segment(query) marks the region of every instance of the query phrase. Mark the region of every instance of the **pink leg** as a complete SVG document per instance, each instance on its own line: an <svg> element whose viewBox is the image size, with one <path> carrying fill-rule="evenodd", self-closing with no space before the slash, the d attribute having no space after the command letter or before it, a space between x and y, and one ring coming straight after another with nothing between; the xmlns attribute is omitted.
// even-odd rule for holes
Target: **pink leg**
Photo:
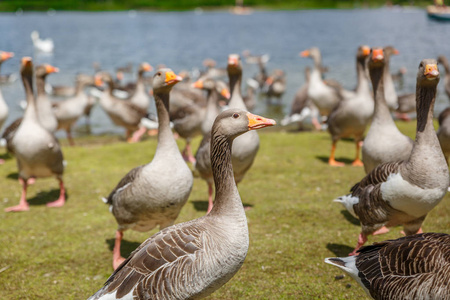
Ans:
<svg viewBox="0 0 450 300"><path fill-rule="evenodd" d="M213 207L213 198L212 200L213 189L212 184L208 183L208 207L207 214L209 214Z"/></svg>
<svg viewBox="0 0 450 300"><path fill-rule="evenodd" d="M317 118L313 117L315 118L311 118L313 119L311 120L314 127L317 131L320 131L321 129L321 125L319 121L318 122Z"/></svg>
<svg viewBox="0 0 450 300"><path fill-rule="evenodd" d="M420 227L418 231L415 233L418 234L423 233L422 227ZM406 234L402 229L401 234L405 236L406 236Z"/></svg>
<svg viewBox="0 0 450 300"><path fill-rule="evenodd" d="M64 185L62 179L59 179L60 185L60 195L58 199L52 202L47 203L47 207L62 207L65 203L65 190Z"/></svg>
<svg viewBox="0 0 450 300"><path fill-rule="evenodd" d="M349 256L353 256L356 255L357 251L362 246L367 242L367 236L365 235L362 232L359 234L358 241L357 245L353 251L354 252L349 253Z"/></svg>
<svg viewBox="0 0 450 300"><path fill-rule="evenodd" d="M190 142L187 142L186 145L187 153L188 157L188 161L194 164L196 161L195 157L193 156L191 147Z"/></svg>
<svg viewBox="0 0 450 300"><path fill-rule="evenodd" d="M28 211L29 209L29 205L27 201L26 202L27 183L26 181L21 178L19 178L19 181L22 185L22 192L20 200L19 205L11 207L5 209L5 212L13 212Z"/></svg>
<svg viewBox="0 0 450 300"><path fill-rule="evenodd" d="M0 159L0 165L5 163L5 160L4 159Z"/></svg>
<svg viewBox="0 0 450 300"><path fill-rule="evenodd" d="M146 128L144 127L140 127L139 129L134 132L132 136L130 141L129 142L133 143L138 142L145 133L146 132Z"/></svg>
<svg viewBox="0 0 450 300"><path fill-rule="evenodd" d="M70 146L74 146L75 144L73 138L71 134L71 130L70 128L66 130L68 142L69 142Z"/></svg>
<svg viewBox="0 0 450 300"><path fill-rule="evenodd" d="M116 236L115 243L113 251L113 269L116 270L121 264L121 263L126 259L122 257L120 253L121 241L123 237L123 232L118 230L116 232Z"/></svg>
<svg viewBox="0 0 450 300"><path fill-rule="evenodd" d="M27 184L28 185L32 185L36 182L36 178L34 177L30 177L29 179L28 177Z"/></svg>
<svg viewBox="0 0 450 300"><path fill-rule="evenodd" d="M389 228L388 228L385 226L383 226L383 227L377 230L373 233L373 235L377 235L384 234L388 232L389 232Z"/></svg>

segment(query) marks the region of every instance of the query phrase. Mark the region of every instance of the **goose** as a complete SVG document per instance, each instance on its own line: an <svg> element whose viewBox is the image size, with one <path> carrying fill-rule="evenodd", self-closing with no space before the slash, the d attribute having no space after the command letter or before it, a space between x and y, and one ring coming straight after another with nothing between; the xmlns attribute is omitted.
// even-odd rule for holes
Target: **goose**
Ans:
<svg viewBox="0 0 450 300"><path fill-rule="evenodd" d="M214 80L210 77L205 79L200 79L193 84L194 87L201 89L206 90L208 94L206 111L204 120L202 123L202 129L203 137L195 156L196 161L195 166L199 173L201 178L207 182L208 188L208 207L207 214L211 211L213 204L212 193L213 195L213 176L211 166L210 152L211 130L214 120L220 112L219 103L220 95L228 99L230 96L229 90L224 82L219 80Z"/></svg>
<svg viewBox="0 0 450 300"><path fill-rule="evenodd" d="M47 75L59 71L59 69L47 64L36 66L36 76L37 98L35 105L36 114L40 124L49 132L54 133L57 128L58 122L54 114L52 109L52 105L46 94L45 89L45 80ZM10 124L5 130L2 137L6 142L6 148L9 153L14 154L14 147L12 144L12 140L23 119L22 117L19 117Z"/></svg>
<svg viewBox="0 0 450 300"><path fill-rule="evenodd" d="M45 39L40 39L39 33L38 31L34 31L31 33L31 37L34 47L37 51L50 53L53 52L54 46L53 40L49 38Z"/></svg>
<svg viewBox="0 0 450 300"><path fill-rule="evenodd" d="M147 112L139 107L128 101L125 101L114 97L112 93L114 85L111 75L105 72L96 73L95 80L97 86L101 86L105 81L106 87L99 100L100 105L108 115L114 124L126 128L126 138L128 142L132 142L132 133L137 130L141 119L147 115Z"/></svg>
<svg viewBox="0 0 450 300"><path fill-rule="evenodd" d="M271 98L274 97L277 99L278 103L281 101L281 97L282 97L286 90L286 76L284 71L279 69L277 69L273 71L273 72L265 81L263 89L266 91L265 94L267 98L269 103L271 103Z"/></svg>
<svg viewBox="0 0 450 300"><path fill-rule="evenodd" d="M149 63L145 62L141 63L138 69L138 77L133 92L128 100L132 103L143 110L148 111L148 110L150 103L148 95L145 88L144 79L144 74L145 72L149 72L153 70L153 68Z"/></svg>
<svg viewBox="0 0 450 300"><path fill-rule="evenodd" d="M55 132L58 126L58 122L55 116L52 108L52 104L45 90L45 81L47 76L52 73L59 72L59 69L48 64L36 66L36 81L37 95L36 108L38 112L38 116L40 124L47 130L52 133Z"/></svg>
<svg viewBox="0 0 450 300"><path fill-rule="evenodd" d="M169 94L173 85L182 80L180 76L175 75L171 69L161 69L154 75L154 93L158 115L159 128L158 145L153 160L148 164L134 168L124 176L105 201L109 205L112 213L118 222L118 226L113 254L113 266L115 270L124 260L120 255L120 246L124 231L130 229L138 231L149 231L158 225L162 229L173 224L183 206L186 202L192 189L193 181L192 173L182 158L169 126Z"/></svg>
<svg viewBox="0 0 450 300"><path fill-rule="evenodd" d="M252 79L253 78L248 78L246 82L246 86L247 86L246 90L246 94L247 95L243 96L243 100L248 110L249 111L253 111L256 105L255 93L259 86L256 80Z"/></svg>
<svg viewBox="0 0 450 300"><path fill-rule="evenodd" d="M222 68L217 68L216 65L216 61L212 59L208 58L203 61L203 66L206 67L206 70L202 73L200 77L219 78L227 76L227 72L226 69Z"/></svg>
<svg viewBox="0 0 450 300"><path fill-rule="evenodd" d="M406 93L408 94L403 94L398 96L398 106L395 112L396 117L402 120L406 121L410 121L411 119L409 115L410 113L415 112L416 104L415 99L416 97L414 93Z"/></svg>
<svg viewBox="0 0 450 300"><path fill-rule="evenodd" d="M232 157L234 177L237 183L242 181L246 173L251 167L259 149L259 137L256 131L250 131L250 132L235 139L233 144ZM227 68L229 79L230 92L231 96L228 105L231 108L236 108L247 111L248 110L243 100L241 92L242 68L240 57L238 54L230 54L228 58L228 63Z"/></svg>
<svg viewBox="0 0 450 300"><path fill-rule="evenodd" d="M384 163L375 168L351 189L351 194L338 198L334 202L340 202L355 216L359 217L362 227L356 248L350 255L355 255L357 251L366 241L369 234L380 234L388 231L387 227L403 225L405 235L410 235L423 232L421 226L428 212L432 210L442 199L447 191L449 180L448 168L433 126L433 111L436 94L436 88L439 81L439 74L436 59L423 59L420 64L417 75L416 93L417 97L417 120L416 137L413 148L407 160ZM376 49L372 53L377 54ZM381 67L378 72L382 72Z"/></svg>
<svg viewBox="0 0 450 300"><path fill-rule="evenodd" d="M317 107L313 104L311 100L308 96L308 87L310 78L311 68L307 66L304 71L305 77L305 81L303 85L299 88L294 96L294 100L292 101L291 108L289 115L285 116L281 122L281 125L286 126L292 123L298 123L301 130L304 122L309 116L311 118L311 122L316 130L321 130L321 126L318 120L319 114Z"/></svg>
<svg viewBox="0 0 450 300"><path fill-rule="evenodd" d="M439 124L439 128L437 132L437 134L441 147L442 150L448 165L450 154L450 107L447 108L441 112L438 118Z"/></svg>
<svg viewBox="0 0 450 300"><path fill-rule="evenodd" d="M212 128L211 151L211 159L216 189L215 204L210 213L197 219L171 226L155 234L139 246L115 271L100 290L88 299L90 300L123 299L200 299L210 295L231 279L238 271L244 262L249 246L249 236L246 216L233 175L231 158L233 138L248 131L274 125L275 121L254 115L239 109L230 109L221 113L216 119Z"/></svg>
<svg viewBox="0 0 450 300"><path fill-rule="evenodd" d="M450 66L447 59L444 55L440 55L438 58L438 63L443 65L441 66L443 66L445 70L444 85L445 91L447 95L449 98L450 100Z"/></svg>
<svg viewBox="0 0 450 300"><path fill-rule="evenodd" d="M0 84L11 83L15 81L16 80L16 76L13 74L1 74L0 72ZM0 68L4 61L11 59L10 58L14 57L14 53L12 52L0 51Z"/></svg>
<svg viewBox="0 0 450 300"><path fill-rule="evenodd" d="M366 127L369 123L374 113L374 104L370 88L369 80L367 76L366 62L370 52L370 48L365 45L358 47L356 56L357 78L357 84L356 91L348 97L343 97L343 100L339 102L330 114L327 121L328 129L332 139L332 145L331 152L328 163L332 166L344 166L344 163L335 160L335 152L337 143L341 138L353 136L355 138L356 150L355 158L352 164L354 166L364 166L360 158L360 149Z"/></svg>
<svg viewBox="0 0 450 300"><path fill-rule="evenodd" d="M21 74L28 104L23 119L11 141L16 156L19 176L19 180L22 185L22 192L19 205L4 209L7 212L29 211L29 205L26 199L27 185L28 179L33 178L56 176L59 182L60 188L60 193L59 198L55 201L46 204L49 207L59 207L65 205L65 190L63 180L63 155L59 144L53 134L45 129L39 121L38 116L36 111L39 99L33 95L32 82L33 65L30 57L24 57L22 60Z"/></svg>
<svg viewBox="0 0 450 300"><path fill-rule="evenodd" d="M258 84L259 88L261 89L263 88L268 77L266 66L267 62L271 59L269 54L257 55L253 55L249 50L245 50L241 53L245 59L246 64L257 64L258 66L259 71L253 78Z"/></svg>
<svg viewBox="0 0 450 300"><path fill-rule="evenodd" d="M384 55L384 59L385 63L383 77L383 81L385 93L385 98L388 106L390 110L396 110L398 107L398 97L395 88L394 82L392 76L390 72L390 57L393 55L398 55L400 51L391 46L387 46L383 48Z"/></svg>
<svg viewBox="0 0 450 300"><path fill-rule="evenodd" d="M311 75L310 82L308 86L308 97L313 101L314 105L318 108L321 115L327 117L338 103L341 97L337 88L329 85L324 82L322 78L322 60L320 51L317 47L313 47L300 53L300 57L308 57L312 58L314 62L314 66L312 70Z"/></svg>
<svg viewBox="0 0 450 300"><path fill-rule="evenodd" d="M358 255L341 258L326 258L324 262L338 267L351 276L362 287L369 297L382 300L395 299L450 299L450 261L448 257L450 250L450 235L442 233L423 233L377 243L360 249Z"/></svg>
<svg viewBox="0 0 450 300"><path fill-rule="evenodd" d="M53 111L58 123L57 130L61 129L66 131L68 140L70 145L74 146L74 143L71 132L72 127L76 122L85 112L86 108L89 104L89 97L84 91L85 87L90 85L94 85L95 83L93 76L85 75L81 74L77 76L76 83L76 92L74 97L65 100L52 103Z"/></svg>
<svg viewBox="0 0 450 300"><path fill-rule="evenodd" d="M385 98L383 77L385 73L384 62L384 51L380 48L374 48L368 62L368 67L373 87L375 103L374 115L372 122L365 139L362 148L362 157L366 174L370 173L375 167L382 163L408 159L413 147L413 141L408 137L402 134L398 129L393 120L386 102Z"/></svg>

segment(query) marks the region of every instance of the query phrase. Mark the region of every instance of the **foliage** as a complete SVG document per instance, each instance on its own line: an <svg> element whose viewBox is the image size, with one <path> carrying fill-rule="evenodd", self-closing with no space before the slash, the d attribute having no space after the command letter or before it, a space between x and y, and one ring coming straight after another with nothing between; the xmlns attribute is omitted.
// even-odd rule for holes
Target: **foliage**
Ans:
<svg viewBox="0 0 450 300"><path fill-rule="evenodd" d="M14 11L21 9L26 11L31 10L39 11L51 9L60 10L76 10L99 11L139 9L166 10L186 10L193 9L197 7L212 8L230 7L235 4L235 0L168 0L164 1L152 0L131 0L127 1L111 0L68 0L64 1L52 0L45 1L39 0L4 0L0 2L0 11ZM387 2L383 0L326 0L322 1L306 0L243 0L245 6L274 9L341 8L378 7L383 5ZM397 5L426 5L432 1L418 1L396 0L391 2Z"/></svg>

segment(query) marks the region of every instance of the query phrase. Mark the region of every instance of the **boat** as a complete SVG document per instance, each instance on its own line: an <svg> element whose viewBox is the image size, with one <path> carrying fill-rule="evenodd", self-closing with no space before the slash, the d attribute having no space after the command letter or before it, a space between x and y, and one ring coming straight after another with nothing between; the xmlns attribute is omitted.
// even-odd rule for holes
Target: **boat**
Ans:
<svg viewBox="0 0 450 300"><path fill-rule="evenodd" d="M431 5L427 7L427 14L430 19L432 19L440 21L450 21L450 8L445 6L439 6Z"/></svg>

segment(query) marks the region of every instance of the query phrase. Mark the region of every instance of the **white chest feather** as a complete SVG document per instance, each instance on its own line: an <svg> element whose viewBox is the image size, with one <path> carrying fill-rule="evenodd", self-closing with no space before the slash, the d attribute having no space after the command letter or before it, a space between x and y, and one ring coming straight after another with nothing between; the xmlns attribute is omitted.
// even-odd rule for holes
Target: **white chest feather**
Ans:
<svg viewBox="0 0 450 300"><path fill-rule="evenodd" d="M439 188L429 189L423 189L410 183L402 178L401 174L397 173L389 176L386 182L381 185L381 192L383 199L387 202L394 208L416 217L420 217L423 216L436 206L441 201L447 190L447 188L443 189Z"/></svg>

